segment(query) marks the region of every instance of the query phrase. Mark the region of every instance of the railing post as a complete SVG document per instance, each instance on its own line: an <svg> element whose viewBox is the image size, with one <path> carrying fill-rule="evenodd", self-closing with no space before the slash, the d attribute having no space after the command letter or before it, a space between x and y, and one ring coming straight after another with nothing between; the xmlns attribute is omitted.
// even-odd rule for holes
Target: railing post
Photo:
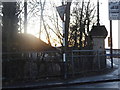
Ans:
<svg viewBox="0 0 120 90"><path fill-rule="evenodd" d="M72 51L72 75L74 78L74 59L73 61L74 55L74 51Z"/></svg>
<svg viewBox="0 0 120 90"><path fill-rule="evenodd" d="M98 59L97 57L98 61L98 68L100 71L100 59L101 55L100 57L100 52L101 51L97 50L97 55Z"/></svg>

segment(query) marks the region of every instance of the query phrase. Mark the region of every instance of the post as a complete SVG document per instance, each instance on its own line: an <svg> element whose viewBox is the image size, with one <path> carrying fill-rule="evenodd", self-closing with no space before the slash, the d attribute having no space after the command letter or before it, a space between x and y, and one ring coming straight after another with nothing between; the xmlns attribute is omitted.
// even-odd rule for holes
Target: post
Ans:
<svg viewBox="0 0 120 90"><path fill-rule="evenodd" d="M65 60L65 80L67 78L67 57L66 56L68 56L68 53L66 52L68 48L68 31L69 31L69 22L70 22L70 6L71 6L71 2L72 2L72 0L69 1L67 1L66 10L65 11L63 23L64 22L64 30L63 30L63 47L64 47L64 57L65 59L64 59ZM65 22L64 22L65 21Z"/></svg>
<svg viewBox="0 0 120 90"><path fill-rule="evenodd" d="M66 29L65 28L66 24L65 26L66 18L66 12L65 14L66 9L66 5L62 5L62 6L57 7L58 12L62 21L63 33L63 56L64 70L64 77L66 80L67 76L67 68L66 55L66 44L67 46L66 41ZM63 4L64 4L64 3L63 2Z"/></svg>
<svg viewBox="0 0 120 90"><path fill-rule="evenodd" d="M68 41L69 29L70 17L70 11L71 1L69 2L67 2L65 14L65 39L66 49L68 46Z"/></svg>
<svg viewBox="0 0 120 90"><path fill-rule="evenodd" d="M100 60L100 56L101 58L100 52L102 51L97 50L97 54L98 66L99 71L101 67L101 66L100 63L101 65Z"/></svg>
<svg viewBox="0 0 120 90"><path fill-rule="evenodd" d="M97 0L97 26L100 26L100 22L99 24L100 21L99 16L99 0Z"/></svg>
<svg viewBox="0 0 120 90"><path fill-rule="evenodd" d="M74 51L72 51L72 75L74 78Z"/></svg>
<svg viewBox="0 0 120 90"><path fill-rule="evenodd" d="M67 77L67 73L66 75L67 70L66 59L66 48L65 35L65 24L64 19L62 23L63 27L63 56L64 68L64 79L68 78Z"/></svg>
<svg viewBox="0 0 120 90"><path fill-rule="evenodd" d="M111 68L113 68L113 56L112 45L113 47L112 42L112 20L110 20L110 38L111 42L110 47L110 52L111 64Z"/></svg>
<svg viewBox="0 0 120 90"><path fill-rule="evenodd" d="M119 40L120 36L120 20L118 20L118 49L120 49L120 38ZM120 75L120 60L118 60L119 66L118 71L118 75ZM120 16L120 13L119 14ZM120 76L119 77L120 79ZM120 84L119 85L120 87Z"/></svg>
<svg viewBox="0 0 120 90"><path fill-rule="evenodd" d="M24 0L24 33L27 33L27 0Z"/></svg>

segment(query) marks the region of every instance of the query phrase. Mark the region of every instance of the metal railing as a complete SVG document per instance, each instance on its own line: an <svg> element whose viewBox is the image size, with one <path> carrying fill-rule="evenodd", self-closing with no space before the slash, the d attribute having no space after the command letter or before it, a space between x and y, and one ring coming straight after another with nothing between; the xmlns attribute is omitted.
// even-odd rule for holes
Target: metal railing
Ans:
<svg viewBox="0 0 120 90"><path fill-rule="evenodd" d="M74 77L74 74L85 73L89 72L98 71L102 69L105 69L106 67L106 55L104 51L100 51L88 50L73 50L72 53L72 72Z"/></svg>
<svg viewBox="0 0 120 90"><path fill-rule="evenodd" d="M47 79L60 79L64 78L65 73L66 74L68 78L81 75L85 75L87 73L95 72L99 72L99 70L102 70L106 68L106 58L108 58L110 54L108 53L106 54L107 51L103 51L85 50L73 50L70 52L65 52L67 53L66 56L67 62L66 60L66 65L65 67L65 62L63 62L63 59L62 54L63 53L54 51L48 52L17 52L11 53L13 52L7 53L2 53L2 67L3 85L5 81L9 83L19 81L23 82L28 81L33 81ZM119 52L120 50L113 50L114 52L116 51L117 53L118 54L114 56L120 58L120 54ZM66 67L66 71L65 70Z"/></svg>
<svg viewBox="0 0 120 90"><path fill-rule="evenodd" d="M61 77L63 73L62 72L63 63L62 60L61 53L57 52L21 52L17 53L2 53L2 70L3 81L6 82L24 81L36 80L50 78L54 78L58 77L62 78Z"/></svg>
<svg viewBox="0 0 120 90"><path fill-rule="evenodd" d="M113 49L113 51L112 49L113 53L112 57L115 58L120 58L120 49ZM110 49L106 49L106 54L107 58L110 58L111 54L110 53Z"/></svg>

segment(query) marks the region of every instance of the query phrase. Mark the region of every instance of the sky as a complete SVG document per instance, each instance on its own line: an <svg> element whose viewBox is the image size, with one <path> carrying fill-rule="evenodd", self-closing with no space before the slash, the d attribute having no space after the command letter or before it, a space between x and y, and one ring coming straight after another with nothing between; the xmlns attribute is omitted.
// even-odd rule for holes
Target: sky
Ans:
<svg viewBox="0 0 120 90"><path fill-rule="evenodd" d="M99 6L100 12L99 11L100 17L100 23L101 25L105 25L108 32L108 35L106 39L105 40L105 47L108 48L109 48L108 45L108 38L110 35L110 27L109 14L109 8L108 4L109 0L99 0L99 2L100 8ZM113 40L113 48L116 49L118 48L118 20L112 20L112 26ZM90 0L90 1L96 4L97 4L97 0ZM89 0L85 0L85 1L89 1ZM81 0L77 0L79 1Z"/></svg>
<svg viewBox="0 0 120 90"><path fill-rule="evenodd" d="M109 18L109 14L108 9L109 11L108 6L108 0L99 0L100 4L100 23L101 25L105 25L108 31L108 35L109 37L110 36L109 31L110 31ZM118 48L118 20L113 20L112 23L113 21L112 25L113 23L112 27L113 37L113 48ZM40 24L35 25L37 24L33 24L28 27L28 32L32 34L37 35L38 33L37 28L38 30L38 25ZM54 3L55 1L55 6L58 6L62 4L59 2L63 0L61 0L53 0ZM108 45L108 36L107 38L105 40L105 47L108 48L109 48ZM92 2L95 2L93 3L97 4L97 0L89 0ZM82 0L78 0L76 1L80 1ZM88 0L87 0L84 1L90 1ZM45 35L41 36L44 37L44 36ZM9 1L11 0L7 0ZM37 22L36 20L35 22ZM52 0L51 1L52 3ZM33 30L34 29L36 30Z"/></svg>
<svg viewBox="0 0 120 90"><path fill-rule="evenodd" d="M110 27L109 23L110 25L109 20L109 11L108 4L108 0L99 0L101 4L100 5L100 23L103 25L105 25L108 31L108 36L111 36L110 35ZM118 48L118 20L113 20L112 22L112 26L113 40L113 48ZM105 45L107 45L104 47L108 48L108 37L107 37L105 41Z"/></svg>
<svg viewBox="0 0 120 90"><path fill-rule="evenodd" d="M109 23L110 25L109 20L109 13L108 4L108 0L99 0L100 4L100 13L99 11L100 15L100 23L101 25L105 25L107 29L108 33L108 35L106 39L105 40L105 48L109 48L108 45L108 38L110 35L110 27ZM117 20L113 20L112 22L112 26L113 38L113 48L116 49L118 48L118 21ZM60 6L62 4L58 1L60 0L52 0L55 2L56 6ZM97 0L91 0L91 2L95 3L96 4L97 4ZM76 1L80 1L82 0L78 0ZM86 0L84 1L88 1L90 0Z"/></svg>
<svg viewBox="0 0 120 90"><path fill-rule="evenodd" d="M100 8L99 6L100 12L99 11L100 17L100 23L101 25L105 25L108 32L108 35L106 39L105 40L105 48L111 48L109 47L108 46L108 38L110 35L110 27L109 14L109 8L108 4L109 0L99 0L99 2ZM113 48L116 49L118 48L118 20L112 20L112 30L113 38L112 36L113 40ZM97 0L90 0L90 1L96 4L97 4ZM80 1L82 0L78 0L76 1ZM85 1L89 1L89 0L85 0Z"/></svg>

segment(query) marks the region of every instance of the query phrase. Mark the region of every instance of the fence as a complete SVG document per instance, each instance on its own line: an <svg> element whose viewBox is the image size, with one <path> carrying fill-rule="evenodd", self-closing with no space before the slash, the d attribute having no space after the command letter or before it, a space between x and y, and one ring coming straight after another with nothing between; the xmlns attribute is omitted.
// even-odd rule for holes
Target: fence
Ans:
<svg viewBox="0 0 120 90"><path fill-rule="evenodd" d="M67 78L74 77L74 76L83 74L98 71L106 68L106 56L110 55L104 51L83 50L72 50L71 52L67 52L66 54L67 58L66 56L67 61L65 62L63 62L62 52L52 52L54 51L48 52L28 52L8 53L2 53L2 68L3 84L4 86L4 82L8 82L9 83L19 81L25 82L26 81L33 81L47 79L63 79L66 74Z"/></svg>
<svg viewBox="0 0 120 90"><path fill-rule="evenodd" d="M112 49L113 53L112 57L115 58L120 58L120 49L113 49L113 51ZM106 54L107 58L110 58L111 54L110 53L110 49L106 49Z"/></svg>
<svg viewBox="0 0 120 90"><path fill-rule="evenodd" d="M43 79L51 77L52 78L57 77L61 77L62 73L63 75L62 70L63 64L62 60L61 53L57 52L23 52L25 53L21 52L23 53L3 53L2 56L2 69L3 73L2 71L3 80L4 82L21 81L25 81L34 80Z"/></svg>
<svg viewBox="0 0 120 90"><path fill-rule="evenodd" d="M102 69L106 68L106 56L104 51L100 51L88 50L73 50L72 53L72 72L74 77L74 74L84 73L88 72L87 73L89 72L98 71Z"/></svg>

